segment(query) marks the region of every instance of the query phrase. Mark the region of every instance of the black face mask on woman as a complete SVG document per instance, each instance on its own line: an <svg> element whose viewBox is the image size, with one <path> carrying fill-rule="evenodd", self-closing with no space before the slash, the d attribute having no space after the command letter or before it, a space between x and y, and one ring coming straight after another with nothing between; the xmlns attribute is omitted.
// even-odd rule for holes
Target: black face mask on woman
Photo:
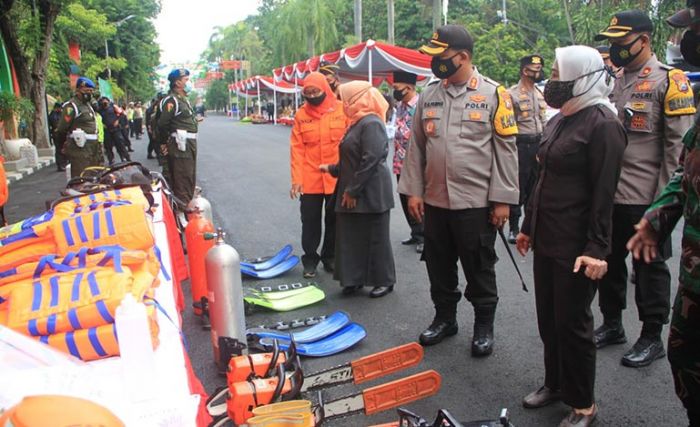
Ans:
<svg viewBox="0 0 700 427"><path fill-rule="evenodd" d="M608 74L608 71L605 67L588 73L581 76L576 79L568 81L549 80L546 84L544 90L544 95L545 101L551 108L559 109L567 102L572 99L583 95L589 92L594 87L597 82L604 74ZM579 94L573 95L574 86L577 80L596 73L601 73L599 77L586 90Z"/></svg>
<svg viewBox="0 0 700 427"><path fill-rule="evenodd" d="M436 56L433 57L431 61L431 69L433 73L437 78L442 79L446 79L450 77L456 73L461 66L462 65L456 66L452 60L452 59L459 55L459 52L451 57L443 59Z"/></svg>
<svg viewBox="0 0 700 427"><path fill-rule="evenodd" d="M314 106L319 106L324 101L326 97L326 93L322 93L321 95L314 97L307 97L305 96L306 101L310 104Z"/></svg>
<svg viewBox="0 0 700 427"><path fill-rule="evenodd" d="M693 30L689 30L685 32L685 33L681 41L680 46L681 53L684 59L691 65L696 66L700 66L700 37Z"/></svg>

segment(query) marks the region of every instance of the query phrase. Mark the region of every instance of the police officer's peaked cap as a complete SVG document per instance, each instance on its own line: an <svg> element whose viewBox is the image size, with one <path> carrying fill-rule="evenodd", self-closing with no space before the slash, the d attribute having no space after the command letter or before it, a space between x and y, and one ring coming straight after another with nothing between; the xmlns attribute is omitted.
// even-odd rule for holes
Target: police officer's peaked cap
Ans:
<svg viewBox="0 0 700 427"><path fill-rule="evenodd" d="M700 17L696 17L695 12L695 7L700 5L700 0L686 0L686 8L676 12L675 14L667 18L666 21L669 25L673 27L680 28L686 27L696 22L700 21Z"/></svg>
<svg viewBox="0 0 700 427"><path fill-rule="evenodd" d="M77 80L76 84L76 88L90 88L94 89L96 87L94 82L88 78L86 77L79 77Z"/></svg>
<svg viewBox="0 0 700 427"><path fill-rule="evenodd" d="M623 37L630 33L653 32L653 24L647 13L635 9L621 12L614 15L607 28L595 36L595 40L599 41L607 39L614 39Z"/></svg>
<svg viewBox="0 0 700 427"><path fill-rule="evenodd" d="M319 72L324 75L329 75L336 76L340 67L337 65L333 63L326 61L322 61L319 65Z"/></svg>
<svg viewBox="0 0 700 427"><path fill-rule="evenodd" d="M520 59L520 63L521 69L528 65L542 65L544 68L544 60L542 56L537 54L531 54L533 55L528 55L523 57Z"/></svg>
<svg viewBox="0 0 700 427"><path fill-rule="evenodd" d="M404 83L408 84L415 85L417 81L417 75L409 72L401 71L394 71L393 74L393 79L394 83Z"/></svg>
<svg viewBox="0 0 700 427"><path fill-rule="evenodd" d="M610 56L610 50L609 46L601 45L602 46L598 46L595 48L600 54L603 59L608 59Z"/></svg>
<svg viewBox="0 0 700 427"><path fill-rule="evenodd" d="M442 54L446 49L465 50L471 54L473 51L473 38L463 26L451 24L439 27L433 35L429 43L421 47L419 51L428 55L435 56Z"/></svg>
<svg viewBox="0 0 700 427"><path fill-rule="evenodd" d="M172 82L186 76L190 76L190 71L184 68L176 68L178 69L174 69L169 73L168 78L168 80Z"/></svg>

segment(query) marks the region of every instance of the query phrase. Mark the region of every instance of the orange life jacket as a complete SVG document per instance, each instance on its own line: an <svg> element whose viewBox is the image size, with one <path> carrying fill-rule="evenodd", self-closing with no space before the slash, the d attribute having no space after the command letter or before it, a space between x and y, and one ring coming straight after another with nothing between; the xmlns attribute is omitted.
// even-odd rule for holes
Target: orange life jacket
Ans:
<svg viewBox="0 0 700 427"><path fill-rule="evenodd" d="M124 423L109 410L97 404L85 399L67 396L51 395L27 396L18 404L8 409L0 415L0 427L44 427L48 425L79 426L124 427Z"/></svg>
<svg viewBox="0 0 700 427"><path fill-rule="evenodd" d="M49 345L54 348L72 355L85 361L95 360L120 355L115 323L90 328L46 336L36 337L39 341ZM149 325L151 333L151 338L154 350L158 346L159 342L158 337L159 331L159 327L154 317L149 316Z"/></svg>

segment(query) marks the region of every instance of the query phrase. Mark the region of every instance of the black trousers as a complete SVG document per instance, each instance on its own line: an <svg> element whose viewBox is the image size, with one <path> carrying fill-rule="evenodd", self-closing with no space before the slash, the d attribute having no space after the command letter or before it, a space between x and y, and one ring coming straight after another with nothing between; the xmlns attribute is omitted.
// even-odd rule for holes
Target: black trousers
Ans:
<svg viewBox="0 0 700 427"><path fill-rule="evenodd" d="M158 145L155 138L152 134L151 132L148 132L149 143L147 147L147 156L157 156L158 149Z"/></svg>
<svg viewBox="0 0 700 427"><path fill-rule="evenodd" d="M104 148L107 159L111 165L114 161L114 154L113 149L116 149L121 161L130 161L130 157L128 152L124 144L121 132L118 130L113 132L105 132Z"/></svg>
<svg viewBox="0 0 700 427"><path fill-rule="evenodd" d="M302 225L302 247L304 254L302 257L302 262L304 266L316 266L322 260L332 262L335 256L335 252L336 216L334 208L334 199L333 195L316 194L304 194L300 196L300 209ZM322 232L322 218L325 225L325 232L320 256L317 251L321 240ZM325 218L322 217L325 208Z"/></svg>
<svg viewBox="0 0 700 427"><path fill-rule="evenodd" d="M143 132L143 118L134 118L133 122L134 134L139 140Z"/></svg>
<svg viewBox="0 0 700 427"><path fill-rule="evenodd" d="M544 347L545 385L552 390L561 390L563 402L575 408L589 408L594 402L594 391L596 360L596 350L593 338L593 320L591 306L596 290L595 282L586 278L582 272L572 273L575 259L561 259L539 256L535 252L534 261L535 297L539 331Z"/></svg>
<svg viewBox="0 0 700 427"><path fill-rule="evenodd" d="M614 205L613 217L612 251L608 258L608 272L601 281L599 287L599 306L604 316L608 318L619 318L626 307L626 295L628 275L626 260L629 252L626 248L626 244L635 232L634 227L641 219L648 206L630 205ZM670 310L670 287L671 277L666 261L671 255L671 238L669 237L660 247L660 254L659 258L648 264L641 260L632 260L632 265L634 272L635 298L640 321L667 324Z"/></svg>
<svg viewBox="0 0 700 427"><path fill-rule="evenodd" d="M455 321L457 305L461 298L461 293L458 288L458 272L457 261L460 260L467 282L465 297L475 306L493 306L497 304L498 298L494 265L497 259L494 247L497 232L489 220L489 208L454 210L443 209L425 204L425 243L423 258L426 262L430 283L431 297L436 309L436 320Z"/></svg>
<svg viewBox="0 0 700 427"><path fill-rule="evenodd" d="M518 153L519 175L519 189L520 195L518 205L511 205L510 214L510 231L519 232L519 223L522 210L522 206L526 205L536 180L537 166L537 161L536 156L539 148L539 144L541 137L540 135L516 136L516 141Z"/></svg>
<svg viewBox="0 0 700 427"><path fill-rule="evenodd" d="M423 224L415 220L410 214L408 208L408 198L410 197L403 194L400 194L400 200L404 215L411 230L411 237L421 242L425 241L424 240L424 229ZM396 174L397 184L398 184L400 180L400 174Z"/></svg>
<svg viewBox="0 0 700 427"><path fill-rule="evenodd" d="M65 155L62 151L65 141L59 141L58 139L52 138L54 143L55 153L55 160L57 167L65 168L68 162Z"/></svg>

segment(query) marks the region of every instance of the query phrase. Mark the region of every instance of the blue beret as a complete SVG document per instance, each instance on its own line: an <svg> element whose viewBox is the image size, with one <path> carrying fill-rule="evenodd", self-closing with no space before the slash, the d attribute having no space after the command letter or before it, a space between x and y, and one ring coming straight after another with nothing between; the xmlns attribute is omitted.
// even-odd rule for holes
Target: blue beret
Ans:
<svg viewBox="0 0 700 427"><path fill-rule="evenodd" d="M96 87L93 81L86 77L79 77L76 83L76 88L80 88L84 87L88 88L92 88L94 89Z"/></svg>
<svg viewBox="0 0 700 427"><path fill-rule="evenodd" d="M177 68L179 69L174 69L169 73L168 78L169 81L173 81L178 79L182 77L189 76L190 74L189 70L188 70L184 68Z"/></svg>

